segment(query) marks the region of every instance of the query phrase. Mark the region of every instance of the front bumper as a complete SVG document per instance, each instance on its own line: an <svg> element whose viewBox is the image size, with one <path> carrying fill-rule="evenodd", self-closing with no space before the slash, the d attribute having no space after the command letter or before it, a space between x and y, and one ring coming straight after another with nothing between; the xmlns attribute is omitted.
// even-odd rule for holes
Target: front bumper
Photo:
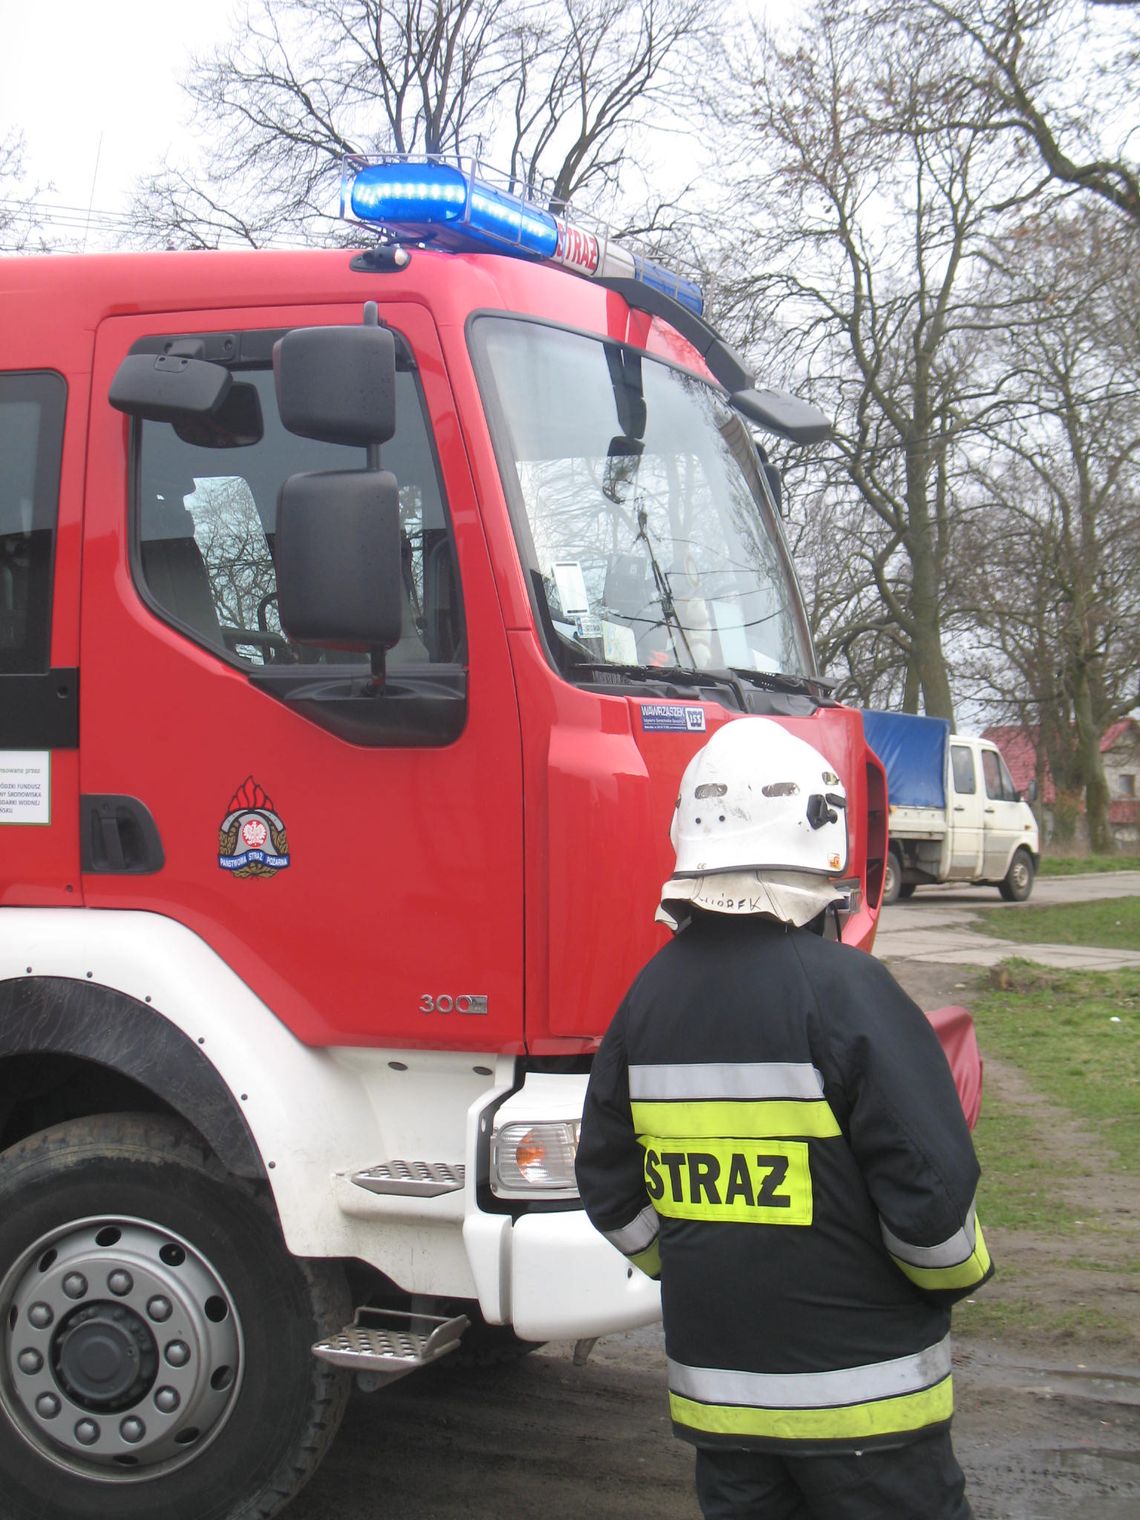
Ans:
<svg viewBox="0 0 1140 1520"><path fill-rule="evenodd" d="M635 1268L591 1226L583 1210L526 1214L515 1220L481 1214L467 1217L464 1224L464 1242L477 1286L481 1310L489 1322L510 1324L521 1339L541 1341L595 1337L652 1323L660 1318L659 1285Z"/></svg>

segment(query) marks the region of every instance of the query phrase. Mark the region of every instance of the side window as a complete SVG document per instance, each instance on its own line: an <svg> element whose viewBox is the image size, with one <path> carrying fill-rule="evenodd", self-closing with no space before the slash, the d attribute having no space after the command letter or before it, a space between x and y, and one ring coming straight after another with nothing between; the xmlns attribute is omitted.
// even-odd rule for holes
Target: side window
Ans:
<svg viewBox="0 0 1140 1520"><path fill-rule="evenodd" d="M1000 759L996 752L989 750L982 750L981 755L986 794L988 798L996 800L1006 800L1006 794L1003 787L1002 768Z"/></svg>
<svg viewBox="0 0 1140 1520"><path fill-rule="evenodd" d="M49 669L53 556L58 507L60 467L66 387L61 377L48 373L0 374L0 674L39 674Z"/></svg>
<svg viewBox="0 0 1140 1520"><path fill-rule="evenodd" d="M1018 794L1003 758L996 751L982 751L983 770L985 778L987 796L995 800L1016 801L1020 800Z"/></svg>
<svg viewBox="0 0 1140 1520"><path fill-rule="evenodd" d="M951 745L951 755L954 789L960 794L974 794L976 790L976 780L973 753L968 746Z"/></svg>
<svg viewBox="0 0 1140 1520"><path fill-rule="evenodd" d="M244 664L361 663L361 654L293 646L283 633L277 609L274 545L278 492L283 481L295 472L363 469L364 450L301 438L287 432L278 418L272 372L266 362L255 368L235 368L234 383L255 388L262 419L260 437L231 446L229 438L203 438L200 427L142 422L137 460L137 574L157 610L193 637ZM390 667L462 662L465 652L451 532L425 408L414 370L408 365L397 373L397 435L382 450L383 467L394 472L399 484L403 555L403 620L401 640L387 656ZM267 335L256 334L259 349L268 356Z"/></svg>

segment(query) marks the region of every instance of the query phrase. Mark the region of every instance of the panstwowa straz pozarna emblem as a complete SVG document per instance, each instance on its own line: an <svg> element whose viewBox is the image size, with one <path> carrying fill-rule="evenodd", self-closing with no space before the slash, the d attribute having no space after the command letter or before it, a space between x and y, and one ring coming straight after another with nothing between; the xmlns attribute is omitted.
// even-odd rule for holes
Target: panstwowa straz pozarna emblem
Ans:
<svg viewBox="0 0 1140 1520"><path fill-rule="evenodd" d="M271 876L290 865L285 825L273 808L272 800L249 775L233 796L219 830L219 867L236 877Z"/></svg>

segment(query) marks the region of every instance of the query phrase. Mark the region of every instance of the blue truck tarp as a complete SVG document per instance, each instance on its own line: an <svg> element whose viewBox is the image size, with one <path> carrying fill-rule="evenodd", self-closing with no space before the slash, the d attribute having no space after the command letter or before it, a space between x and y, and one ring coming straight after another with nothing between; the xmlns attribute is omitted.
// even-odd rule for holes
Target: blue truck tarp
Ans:
<svg viewBox="0 0 1140 1520"><path fill-rule="evenodd" d="M889 804L945 808L945 769L950 727L948 720L866 709L862 712L864 732L868 744L884 765L887 775Z"/></svg>

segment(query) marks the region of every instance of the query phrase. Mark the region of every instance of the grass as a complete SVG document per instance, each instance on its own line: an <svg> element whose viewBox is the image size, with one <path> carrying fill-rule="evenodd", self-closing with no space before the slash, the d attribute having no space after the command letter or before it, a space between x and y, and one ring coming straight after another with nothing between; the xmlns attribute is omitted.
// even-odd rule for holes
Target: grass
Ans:
<svg viewBox="0 0 1140 1520"><path fill-rule="evenodd" d="M1126 1247L1135 1225L1109 1216L1090 1222L1087 1182L1109 1153L1113 1168L1134 1177L1140 1170L1140 970L1088 974L1050 970L1013 959L993 970L993 985L982 992L973 1007L981 1052L1018 1068L1044 1104L1029 1111L987 1089L974 1139L983 1171L979 1214L987 1227L1034 1231L1057 1241L1068 1271L1088 1273L1087 1286L1065 1304L1035 1300L1029 1276L1020 1290L1016 1236L1007 1239L998 1255L999 1283L1014 1286L1014 1292L980 1293L955 1309L955 1327L972 1336L1058 1345L1096 1340L1124 1347L1135 1343L1135 1324L1129 1313L1095 1286L1105 1273L1139 1271L1118 1248L1099 1259L1095 1239L1120 1236ZM1060 1120L1074 1119L1097 1138L1097 1155L1040 1144L1054 1110Z"/></svg>
<svg viewBox="0 0 1140 1520"><path fill-rule="evenodd" d="M1043 876L1070 876L1076 874L1140 870L1140 854L1115 854L1109 855L1044 855L1039 864L1039 874Z"/></svg>
<svg viewBox="0 0 1140 1520"><path fill-rule="evenodd" d="M1103 973L1056 971L1013 960L998 968L1001 985L986 991L972 1009L981 1050L1020 1068L1034 1090L1077 1118L1116 1155L1120 1170L1140 1176L1140 969ZM1023 1156L1026 1145L1032 1148L1032 1134L1018 1135L1018 1125L1026 1122L1002 1113L999 1105L990 1122L1010 1125L1014 1133L994 1137L999 1143L992 1145L979 1124L980 1145L991 1151L991 1177L1012 1176L1015 1164L1032 1177L1035 1158ZM1038 1157L1038 1167L1049 1167Z"/></svg>
<svg viewBox="0 0 1140 1520"><path fill-rule="evenodd" d="M1134 1330L1125 1312L1115 1313L1101 1305L1090 1306L1083 1302L1076 1302L1064 1309L1036 1303L1032 1296L1032 1285L1028 1284L1028 1292L1023 1298L998 1300L986 1296L987 1289L982 1289L977 1300L970 1299L959 1303L954 1312L955 1332L993 1339L1010 1336L1039 1341L1045 1338L1053 1347L1069 1341L1083 1342L1090 1333L1126 1346ZM1000 1262L998 1268L1004 1279L1009 1280L1013 1273Z"/></svg>
<svg viewBox="0 0 1140 1520"><path fill-rule="evenodd" d="M1140 897L1133 896L1048 906L1025 906L1012 913L1007 909L983 909L970 926L978 931L1020 943L1082 945L1133 950L1140 947Z"/></svg>
<svg viewBox="0 0 1140 1520"><path fill-rule="evenodd" d="M1079 1217L1066 1197L1066 1185L1070 1180L1070 1171L1057 1159L1040 1150L1028 1119L1011 1105L1003 1104L987 1091L974 1140L983 1175L980 1210L984 1225L1045 1231L1055 1235L1071 1233Z"/></svg>

